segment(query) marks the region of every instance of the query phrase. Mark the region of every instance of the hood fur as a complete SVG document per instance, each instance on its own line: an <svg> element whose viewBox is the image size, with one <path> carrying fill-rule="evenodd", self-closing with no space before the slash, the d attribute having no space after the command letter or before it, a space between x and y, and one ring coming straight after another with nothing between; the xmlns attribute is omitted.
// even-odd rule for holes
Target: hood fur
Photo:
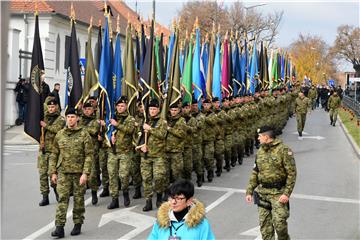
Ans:
<svg viewBox="0 0 360 240"><path fill-rule="evenodd" d="M205 208L203 204L199 201L195 199L193 199L193 204L192 204L190 209L186 216L185 221L186 225L190 228L196 227L205 217ZM164 202L161 206L158 211L157 215L157 219L158 223L161 228L167 228L170 226L170 222L169 211L171 210L169 202Z"/></svg>

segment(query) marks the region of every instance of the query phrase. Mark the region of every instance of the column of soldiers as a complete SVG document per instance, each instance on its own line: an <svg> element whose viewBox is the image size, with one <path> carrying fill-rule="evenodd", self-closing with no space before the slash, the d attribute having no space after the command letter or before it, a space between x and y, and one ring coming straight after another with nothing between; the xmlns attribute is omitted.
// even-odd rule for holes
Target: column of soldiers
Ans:
<svg viewBox="0 0 360 240"><path fill-rule="evenodd" d="M191 180L193 170L196 174L196 180L198 187L202 186L206 178L208 182L212 182L215 176L220 177L224 170L229 171L238 164L242 164L245 156L249 156L254 153L254 147L258 147L257 136L257 128L266 125L273 127L279 134L284 127L289 117L293 115L298 90L283 89L270 91L262 91L251 96L224 97L221 102L218 98L197 100L193 98L191 103L179 101L171 104L165 120L160 115L161 103L156 99L152 99L148 105L148 116L145 120L144 107L139 101L136 116L129 115L127 109L128 100L124 95L116 104L116 111L114 117L110 121L113 130L113 134L110 140L111 146L105 141L105 122L100 119L99 108L96 97L92 97L83 105L79 119L78 126L87 131L90 137L92 149L91 164L87 185L91 189L92 197L92 204L97 205L98 190L101 183L103 189L100 197L112 196L108 209L119 208L119 191L123 192L123 205L127 208L130 204L129 185L134 184L135 193L132 198L137 199L142 198L141 189L142 184L146 203L142 211L149 211L153 209L152 200L153 192L156 192L156 204L158 208L167 197L166 190L171 183L180 178ZM44 206L49 204L49 185L48 180L58 166L52 168L48 174L49 155L53 150L52 143L57 132L65 126L65 119L61 117L56 101L50 98L46 102L45 119L41 124L45 130L45 144L41 146L39 156L39 168L41 187L43 198L39 205ZM56 190L55 181L50 184ZM141 137L143 142L139 143Z"/></svg>

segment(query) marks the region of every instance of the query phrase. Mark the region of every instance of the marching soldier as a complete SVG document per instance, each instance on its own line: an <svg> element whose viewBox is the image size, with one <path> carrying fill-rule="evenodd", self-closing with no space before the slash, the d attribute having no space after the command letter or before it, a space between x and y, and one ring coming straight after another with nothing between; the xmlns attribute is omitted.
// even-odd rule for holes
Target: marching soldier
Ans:
<svg viewBox="0 0 360 240"><path fill-rule="evenodd" d="M334 91L332 95L329 98L328 102L328 106L327 106L329 110L330 121L330 125L335 126L337 120L338 110L341 105L341 99L338 95L336 91Z"/></svg>
<svg viewBox="0 0 360 240"><path fill-rule="evenodd" d="M306 119L306 115L311 106L310 100L306 97L305 96L303 92L300 92L298 98L296 98L295 103L295 110L297 122L297 128L299 136L300 137L302 137L302 133L304 128Z"/></svg>
<svg viewBox="0 0 360 240"><path fill-rule="evenodd" d="M130 205L129 190L129 183L131 164L133 157L134 146L133 145L133 134L135 127L135 118L128 114L127 109L127 96L122 96L116 104L116 119L111 119L110 121L111 125L115 127L116 130L114 135L112 135L111 140L112 144L115 146L114 151L110 155L108 165L110 194L112 198L112 202L108 205L108 209L113 209L119 207L119 186L118 182L120 177L122 191L123 191L124 202L124 206L127 207Z"/></svg>
<svg viewBox="0 0 360 240"><path fill-rule="evenodd" d="M92 144L94 151L94 161L92 164L91 171L91 175L90 173L88 184L91 190L92 198L92 205L96 205L98 201L97 192L99 184L98 181L98 175L100 171L99 163L98 150L98 135L100 127L100 126L98 122L94 113L94 109L90 102L88 102L83 105L83 112L80 118L79 125L89 133L92 139Z"/></svg>
<svg viewBox="0 0 360 240"><path fill-rule="evenodd" d="M144 131L147 136L147 144L141 147L142 154L141 159L141 173L143 181L144 193L146 201L146 205L144 206L143 211L148 211L152 210L152 199L153 191L155 191L157 195L156 204L159 208L162 203L162 196L167 187L168 180L167 179L167 164L165 158L165 141L167 133L167 125L166 121L160 118L160 107L157 99L152 99L149 104L149 112L150 118L148 123L144 123L143 126Z"/></svg>
<svg viewBox="0 0 360 240"><path fill-rule="evenodd" d="M225 121L227 117L225 111L220 108L220 102L219 98L215 97L212 101L215 114L216 114L217 122L215 126L216 134L215 133L214 151L214 155L216 162L216 174L219 178L221 176L224 159L225 145L224 141L225 137L225 133L223 128L226 122Z"/></svg>
<svg viewBox="0 0 360 240"><path fill-rule="evenodd" d="M191 180L191 176L193 168L193 152L192 154L193 146L193 135L197 129L197 125L196 127L197 122L195 118L191 115L191 106L188 102L184 102L186 103L183 103L182 111L182 115L186 122L185 129L186 129L185 144L184 143L183 160L184 164L183 171L183 178L187 180Z"/></svg>
<svg viewBox="0 0 360 240"><path fill-rule="evenodd" d="M223 101L223 108L226 113L226 123L224 124L225 142L224 140L225 146L225 150L224 154L225 160L225 164L224 168L225 170L230 171L231 167L230 166L230 162L232 157L231 155L233 143L232 135L233 129L233 121L235 120L232 114L229 113L231 112L230 105L230 101L234 98L231 96L228 98L224 98Z"/></svg>
<svg viewBox="0 0 360 240"><path fill-rule="evenodd" d="M44 142L40 146L39 154L38 159L38 167L40 179L40 191L43 197L41 201L39 202L39 206L44 206L49 205L49 200L48 196L49 192L49 178L52 177L48 175L49 165L50 164L49 159L54 138L57 132L61 130L65 125L65 120L60 114L58 107L58 103L54 100L49 100L47 103L47 111L45 112L45 116L44 121L40 121L40 125L44 128ZM53 189L58 202L58 194L56 189L56 185L51 181L51 186Z"/></svg>
<svg viewBox="0 0 360 240"><path fill-rule="evenodd" d="M49 172L52 182L57 185L57 189L59 196L59 200L56 211L55 223L56 229L51 234L53 237L62 238L64 237L64 226L66 222L66 215L69 203L70 193L73 192L74 205L73 210L73 220L75 225L70 235L79 235L81 232L81 227L83 223L85 210L84 200L84 196L86 188L86 184L91 171L91 166L94 160L93 143L90 134L83 128L78 125L79 116L74 108L68 108L65 113L66 117L67 127L64 128L57 133L54 139L52 151L50 158L50 163Z"/></svg>
<svg viewBox="0 0 360 240"><path fill-rule="evenodd" d="M258 130L259 135L259 139L261 146L256 156L254 166L246 192L246 201L249 203L253 201L258 205L260 228L262 239L275 239L275 230L279 240L285 240L290 239L287 226L287 219L289 216L289 199L294 187L296 179L296 166L292 150L280 140L275 138L274 129L268 126L264 126Z"/></svg>

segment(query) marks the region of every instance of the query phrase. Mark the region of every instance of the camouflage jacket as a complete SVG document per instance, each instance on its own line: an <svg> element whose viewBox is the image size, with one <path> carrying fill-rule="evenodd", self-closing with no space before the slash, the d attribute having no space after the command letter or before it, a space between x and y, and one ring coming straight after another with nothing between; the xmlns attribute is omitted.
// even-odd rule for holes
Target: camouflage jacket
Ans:
<svg viewBox="0 0 360 240"><path fill-rule="evenodd" d="M248 195L252 195L255 188L257 192L264 194L283 194L290 196L292 192L295 185L296 177L296 168L295 161L293 153L289 147L284 144L280 139L275 139L274 141L268 144L261 145L260 149L257 153L254 166L250 178L249 183L247 187L246 194ZM282 186L278 188L273 188L266 186L270 184L278 184Z"/></svg>
<svg viewBox="0 0 360 240"><path fill-rule="evenodd" d="M155 117L150 117L149 122L148 124L152 127L151 128L148 132L148 138L147 142L148 152L147 156L152 157L164 157L165 153L165 143L167 132L167 122L164 120L160 118L160 114Z"/></svg>
<svg viewBox="0 0 360 240"><path fill-rule="evenodd" d="M215 113L211 111L210 111L203 113L205 114L205 118L203 132L203 142L210 142L215 140L215 136L216 132L215 130L215 126L217 123L217 118Z"/></svg>
<svg viewBox="0 0 360 240"><path fill-rule="evenodd" d="M317 95L317 90L315 88L311 88L308 93L308 95L309 99L313 100L316 99Z"/></svg>
<svg viewBox="0 0 360 240"><path fill-rule="evenodd" d="M168 152L183 152L184 146L184 141L187 133L186 132L186 123L184 118L179 114L178 115L174 117L170 116L168 118L168 125L167 129L168 133L166 139L166 146L165 151Z"/></svg>
<svg viewBox="0 0 360 240"><path fill-rule="evenodd" d="M305 97L302 98L298 97L297 99L296 97L295 104L295 112L301 114L306 114L308 110L311 106L311 104L309 98Z"/></svg>
<svg viewBox="0 0 360 240"><path fill-rule="evenodd" d="M115 141L116 151L118 153L128 153L133 151L134 150L133 139L133 135L135 128L135 118L130 115L126 112L122 114L116 113L116 118L118 123L115 127L116 131L115 132L116 143Z"/></svg>
<svg viewBox="0 0 360 240"><path fill-rule="evenodd" d="M225 133L224 128L227 123L226 122L226 118L228 117L225 111L226 110L218 109L220 110L215 110L217 121L216 126L215 124L215 129L216 133L215 136L216 140L224 140L225 136Z"/></svg>
<svg viewBox="0 0 360 240"><path fill-rule="evenodd" d="M83 128L78 126L77 128L71 129L67 127L60 130L56 135L54 139L52 151L49 161L50 163L49 170L49 174L58 173L60 172L65 173L84 173L88 175L90 174L91 166L92 165L94 156L92 140L89 133Z"/></svg>
<svg viewBox="0 0 360 240"><path fill-rule="evenodd" d="M80 119L79 122L78 126L80 126L87 130L91 137L94 144L94 145L98 146L98 136L100 129L100 125L97 120L96 117L96 115L88 116L87 116L83 114Z"/></svg>
<svg viewBox="0 0 360 240"><path fill-rule="evenodd" d="M51 152L52 147L54 138L58 131L60 131L65 125L65 119L61 116L60 116L59 112L53 113L55 114L46 113L45 116L44 120L47 125L46 126L44 129L45 131L44 142L45 140L45 152Z"/></svg>
<svg viewBox="0 0 360 240"><path fill-rule="evenodd" d="M183 118L185 119L186 124L185 128L186 134L185 139L185 143L184 147L189 147L191 148L193 137L193 132L195 135L195 133L197 129L197 122L195 118L190 114L183 114Z"/></svg>
<svg viewBox="0 0 360 240"><path fill-rule="evenodd" d="M192 114L194 119L196 120L196 127L192 134L192 141L193 145L200 144L202 144L203 138L203 130L205 122L205 115L201 112L197 112L199 113L194 113Z"/></svg>
<svg viewBox="0 0 360 240"><path fill-rule="evenodd" d="M224 110L226 115L224 115L225 117L225 123L223 128L224 130L225 135L231 135L233 131L233 122L235 121L235 117L232 113L231 115L231 108L229 107L224 107Z"/></svg>
<svg viewBox="0 0 360 240"><path fill-rule="evenodd" d="M327 104L329 109L335 109L340 107L341 103L341 98L339 96L335 96L334 95L330 96L328 100L328 104Z"/></svg>

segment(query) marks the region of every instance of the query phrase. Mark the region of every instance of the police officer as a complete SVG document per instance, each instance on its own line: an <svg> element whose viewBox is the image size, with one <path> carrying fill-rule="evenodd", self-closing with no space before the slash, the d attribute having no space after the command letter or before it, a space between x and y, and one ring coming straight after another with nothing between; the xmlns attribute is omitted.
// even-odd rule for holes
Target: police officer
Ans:
<svg viewBox="0 0 360 240"><path fill-rule="evenodd" d="M65 126L65 119L61 116L58 108L58 104L55 100L47 101L47 106L48 110L45 114L44 121L40 121L40 125L44 128L44 143L41 144L38 159L38 167L40 179L40 191L43 197L41 201L39 202L39 206L45 206L49 204L49 200L48 196L49 192L49 178L52 177L48 175L49 165L49 159L53 142L56 134L59 131ZM57 201L58 199L58 194L56 190L56 184L51 182L51 187L53 188Z"/></svg>
<svg viewBox="0 0 360 240"><path fill-rule="evenodd" d="M112 143L115 147L115 151L110 154L108 165L110 194L112 198L112 202L109 204L108 209L118 208L119 206L118 195L119 197L119 186L118 181L120 176L121 187L123 192L124 202L124 206L127 207L130 205L129 190L129 183L131 164L132 161L134 148L133 143L133 134L135 127L135 118L128 114L127 109L127 96L123 96L116 102L116 119L111 119L110 122L116 129L115 134L112 135L111 139Z"/></svg>
<svg viewBox="0 0 360 240"><path fill-rule="evenodd" d="M81 232L81 227L83 223L85 210L84 200L84 196L86 188L86 183L90 174L92 164L94 155L93 150L93 143L91 137L87 131L78 125L79 117L77 111L73 108L68 108L65 113L66 117L67 127L64 128L57 133L54 139L52 151L50 158L49 174L53 183L57 184L57 189L59 196L59 200L56 211L55 223L56 229L51 234L52 237L64 238L64 228L69 201L71 191L72 191L74 200L73 215L74 227L70 235L79 235Z"/></svg>
<svg viewBox="0 0 360 240"><path fill-rule="evenodd" d="M264 126L258 130L260 144L260 148L256 156L253 170L250 177L246 192L246 200L249 204L253 200L258 206L260 229L262 235L262 239L275 239L275 230L279 240L285 240L290 239L287 226L287 219L289 216L289 199L294 187L296 179L296 167L294 157L292 150L279 139L275 138L274 128Z"/></svg>
<svg viewBox="0 0 360 240"><path fill-rule="evenodd" d="M299 136L300 137L302 137L302 133L304 128L306 119L306 115L311 106L311 104L310 100L306 97L305 96L303 92L300 92L298 97L296 98L295 103L295 110L297 122L297 128Z"/></svg>

